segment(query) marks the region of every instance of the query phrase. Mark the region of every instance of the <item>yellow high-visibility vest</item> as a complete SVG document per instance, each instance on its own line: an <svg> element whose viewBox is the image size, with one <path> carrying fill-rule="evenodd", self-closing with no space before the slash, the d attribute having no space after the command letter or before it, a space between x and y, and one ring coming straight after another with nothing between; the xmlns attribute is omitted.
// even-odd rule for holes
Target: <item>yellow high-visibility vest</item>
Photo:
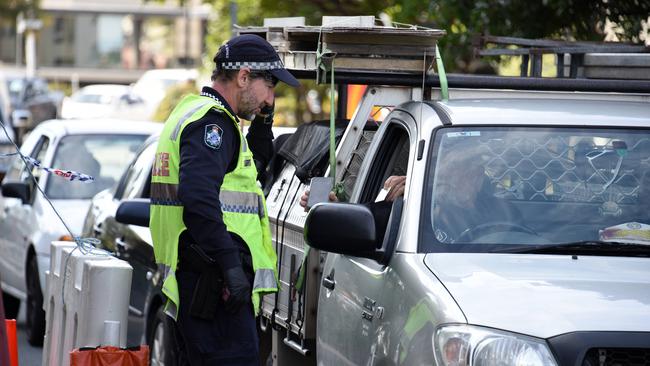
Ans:
<svg viewBox="0 0 650 366"><path fill-rule="evenodd" d="M237 119L217 100L206 96L191 95L184 98L171 113L165 124L158 143L151 181L150 229L152 237L156 262L164 266L163 292L168 299L165 311L176 319L180 302L177 280L175 276L178 260L179 237L186 228L183 219L183 207L178 197L180 153L180 137L184 128L191 123L200 119L210 110L215 110L228 116L234 124L240 138L240 148L236 168L225 175L220 191L219 197L224 222L229 232L236 234L244 240L251 252L255 274L251 297L255 314L259 313L261 295L277 291L276 255L273 249L267 211L263 194L257 183L257 171L246 140L240 132ZM206 131L206 139L213 139L212 143L219 143L220 136Z"/></svg>

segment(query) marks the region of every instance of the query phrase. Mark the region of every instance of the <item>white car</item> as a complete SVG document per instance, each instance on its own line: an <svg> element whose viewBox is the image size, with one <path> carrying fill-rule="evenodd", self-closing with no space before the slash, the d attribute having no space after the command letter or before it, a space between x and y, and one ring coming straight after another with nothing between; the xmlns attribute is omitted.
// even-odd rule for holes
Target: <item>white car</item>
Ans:
<svg viewBox="0 0 650 366"><path fill-rule="evenodd" d="M42 304L45 285L45 271L49 268L50 254L50 243L54 240L72 240L70 234L79 236L91 198L97 193L114 185L143 142L153 133L160 131L162 124L142 121L100 120L50 120L37 126L21 146L21 153L41 162L42 167L74 171L94 176L94 182L72 181L25 163L16 156L2 183L2 195L0 203L0 274L5 310L8 318L16 317L21 301L26 301L28 341L36 346L42 343L45 323L45 316ZM62 223L42 193L41 188L60 215L68 229ZM40 189L35 185L32 175L36 180Z"/></svg>
<svg viewBox="0 0 650 366"><path fill-rule="evenodd" d="M111 117L120 117L127 118L134 108L142 107L143 103L140 99L131 96L131 89L129 86L117 84L96 84L86 86L64 99L62 107L61 118L68 119L86 118L84 119Z"/></svg>
<svg viewBox="0 0 650 366"><path fill-rule="evenodd" d="M144 107L140 114L134 118L139 119L149 119L155 112L159 104L165 96L168 89L174 85L190 81L195 84L199 75L197 69L155 69L146 71L136 82L133 86L132 91L132 96L141 100L144 102Z"/></svg>
<svg viewBox="0 0 650 366"><path fill-rule="evenodd" d="M9 92L4 82L0 79L0 122L3 126L0 126L0 154L11 152L14 148L11 142L15 139L14 131L10 120L11 106ZM0 159L0 177L2 177L6 171L8 167L7 159Z"/></svg>

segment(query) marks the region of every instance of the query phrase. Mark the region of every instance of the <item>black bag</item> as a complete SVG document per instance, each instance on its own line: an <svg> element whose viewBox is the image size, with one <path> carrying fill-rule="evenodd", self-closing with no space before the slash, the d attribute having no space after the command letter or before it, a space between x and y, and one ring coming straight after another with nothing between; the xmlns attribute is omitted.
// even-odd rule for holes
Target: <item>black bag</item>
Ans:
<svg viewBox="0 0 650 366"><path fill-rule="evenodd" d="M330 134L329 121L314 121L316 122L307 123L300 125L296 131L287 140L282 146L278 153L285 159L296 167L296 175L303 184L307 184L312 177L323 176L329 164L329 148ZM335 140L337 145L339 142L348 124L349 120L345 119L340 119L335 121Z"/></svg>

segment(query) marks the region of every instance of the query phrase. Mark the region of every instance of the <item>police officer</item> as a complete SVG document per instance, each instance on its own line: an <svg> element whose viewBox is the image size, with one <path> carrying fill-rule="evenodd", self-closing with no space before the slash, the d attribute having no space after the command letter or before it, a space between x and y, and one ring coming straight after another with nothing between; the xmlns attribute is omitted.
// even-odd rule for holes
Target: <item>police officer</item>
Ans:
<svg viewBox="0 0 650 366"><path fill-rule="evenodd" d="M164 269L163 293L168 297L165 312L176 319L187 359L191 365L259 365L259 348L255 319L260 307L261 296L277 290L276 257L272 247L267 214L263 194L256 181L259 168L264 167L273 154L271 129L274 100L274 89L278 80L295 87L299 83L284 67L276 52L267 41L257 35L241 35L233 38L220 48L214 59L216 66L212 75L212 87L204 87L200 95L188 95L174 109L165 123L157 148L151 184L151 215L150 224L156 260ZM239 118L250 119L254 117L246 139L242 136Z"/></svg>

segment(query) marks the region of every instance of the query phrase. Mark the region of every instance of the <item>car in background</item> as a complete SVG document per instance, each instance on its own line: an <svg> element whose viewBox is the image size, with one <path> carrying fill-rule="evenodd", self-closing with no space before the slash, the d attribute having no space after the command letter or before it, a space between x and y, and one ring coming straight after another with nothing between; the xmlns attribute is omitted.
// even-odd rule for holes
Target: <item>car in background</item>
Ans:
<svg viewBox="0 0 650 366"><path fill-rule="evenodd" d="M142 111L138 111L138 114L134 113L134 118L139 119L150 119L165 96L168 89L175 85L188 82L196 83L197 79L199 75L197 69L155 69L146 71L133 85L131 94L132 98L141 100L145 106Z"/></svg>
<svg viewBox="0 0 650 366"><path fill-rule="evenodd" d="M21 153L37 160L45 167L76 171L90 175L96 178L91 182L71 181L24 162L20 157L16 156L2 183L2 194L0 201L0 255L0 275L5 310L8 318L15 318L21 301L26 301L28 341L35 346L43 343L45 316L42 303L45 286L45 272L50 266L50 243L54 240L73 240L70 234L77 236L81 233L83 220L91 199L95 194L114 185L143 142L152 134L158 132L163 125L151 122L112 120L53 120L42 123L32 131L21 147ZM65 221L65 225L59 220L58 215Z"/></svg>
<svg viewBox="0 0 650 366"><path fill-rule="evenodd" d="M83 225L82 236L100 239L100 248L113 252L117 258L127 261L133 268L129 307L127 341L127 345L149 344L150 350L150 360L152 365L174 365L177 355L172 336L174 329L171 319L164 314L165 297L162 292L162 276L155 261L151 236L147 223L143 222L138 225L123 224L116 220L116 212L121 200L142 200L148 203L144 207L148 211L151 171L158 140L158 136L152 136L143 145L124 173L116 186L99 193L92 200Z"/></svg>
<svg viewBox="0 0 650 366"><path fill-rule="evenodd" d="M14 152L16 148L12 142L15 138L14 131L10 119L10 113L11 107L9 95L7 89L0 87L0 154L8 154ZM3 178L9 166L10 159L7 157L0 157L0 180Z"/></svg>
<svg viewBox="0 0 650 366"><path fill-rule="evenodd" d="M74 93L69 97L64 98L61 113L61 117L65 119L84 118L88 119L95 118L124 118L131 119L129 116L135 108L142 107L144 103L138 98L131 97L131 87L119 84L94 84L83 87Z"/></svg>
<svg viewBox="0 0 650 366"><path fill-rule="evenodd" d="M63 93L50 90L47 83L43 78L27 76L24 69L14 68L2 68L0 71L0 88L5 88L10 99L10 109L9 114L11 123L18 134L32 129L40 122L58 117L63 99Z"/></svg>

